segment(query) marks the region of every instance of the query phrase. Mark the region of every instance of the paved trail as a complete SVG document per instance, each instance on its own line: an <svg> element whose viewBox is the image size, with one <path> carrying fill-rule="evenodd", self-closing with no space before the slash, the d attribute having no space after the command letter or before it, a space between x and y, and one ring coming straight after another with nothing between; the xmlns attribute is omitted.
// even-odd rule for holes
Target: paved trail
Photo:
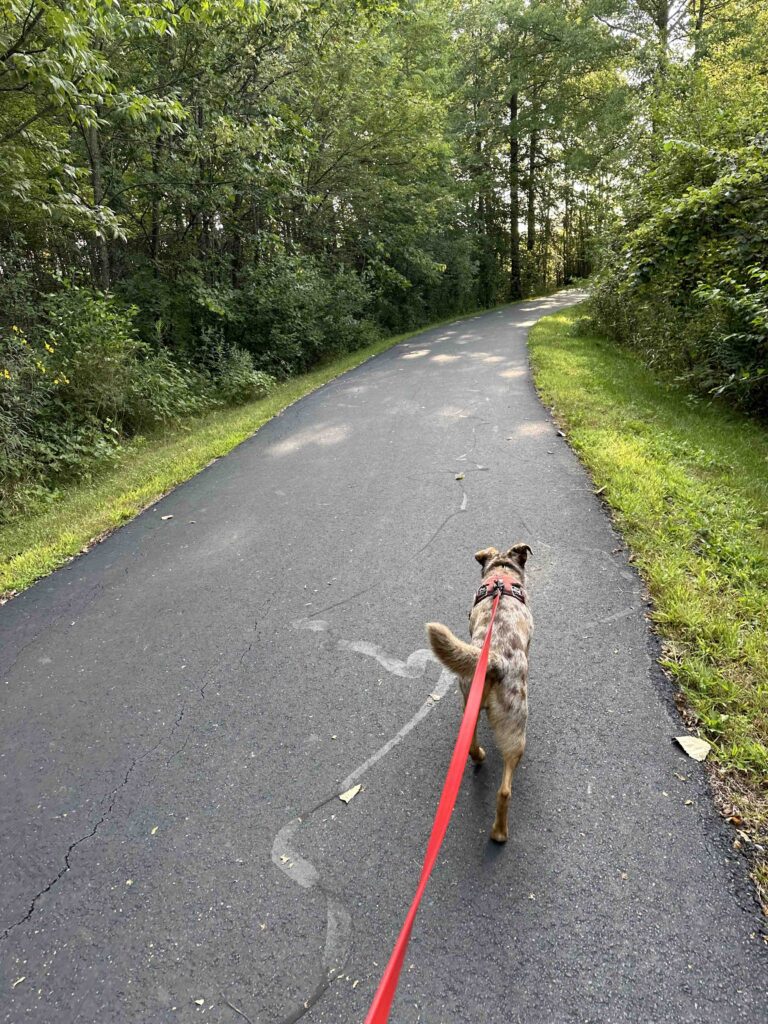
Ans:
<svg viewBox="0 0 768 1024"><path fill-rule="evenodd" d="M682 729L652 658L643 590L583 471L536 398L527 366L524 334L537 317L576 300L567 293L434 329L403 343L302 400L241 446L86 555L0 610L0 689L2 693L2 1018L15 1024L218 1022L354 1024L361 1021L411 896L460 714L454 685L425 651L424 622L437 617L461 632L478 575L472 552L483 546L529 541L534 636L529 744L512 796L510 842L502 849L487 841L501 765L490 741L485 767L467 771L454 820L416 926L392 1019L397 1024L628 1022L683 1024L766 1020L766 956L747 873L710 801L702 770L670 742ZM348 807L334 797L355 780L365 787Z"/></svg>

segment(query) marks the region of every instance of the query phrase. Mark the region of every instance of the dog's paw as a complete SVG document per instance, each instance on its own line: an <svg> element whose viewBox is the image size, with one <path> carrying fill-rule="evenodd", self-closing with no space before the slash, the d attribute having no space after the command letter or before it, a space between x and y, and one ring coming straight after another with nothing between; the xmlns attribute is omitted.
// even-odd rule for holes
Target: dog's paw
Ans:
<svg viewBox="0 0 768 1024"><path fill-rule="evenodd" d="M483 747L478 746L474 752L470 751L470 756L475 764L479 764L483 762L486 757L486 753Z"/></svg>
<svg viewBox="0 0 768 1024"><path fill-rule="evenodd" d="M506 842L508 838L508 831L502 831L494 827L491 831L490 835L492 840L497 843L502 844Z"/></svg>

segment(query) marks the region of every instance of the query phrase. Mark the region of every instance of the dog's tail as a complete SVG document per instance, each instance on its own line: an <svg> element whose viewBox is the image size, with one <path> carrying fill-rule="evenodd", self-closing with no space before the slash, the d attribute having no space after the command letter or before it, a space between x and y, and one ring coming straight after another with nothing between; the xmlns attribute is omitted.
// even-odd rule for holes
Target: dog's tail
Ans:
<svg viewBox="0 0 768 1024"><path fill-rule="evenodd" d="M439 623L428 623L426 629L431 647L439 661L458 675L469 679L473 675L480 657L480 649L459 639L445 626ZM503 663L499 656L491 652L489 658L487 676L488 681L493 682L500 680L503 674Z"/></svg>

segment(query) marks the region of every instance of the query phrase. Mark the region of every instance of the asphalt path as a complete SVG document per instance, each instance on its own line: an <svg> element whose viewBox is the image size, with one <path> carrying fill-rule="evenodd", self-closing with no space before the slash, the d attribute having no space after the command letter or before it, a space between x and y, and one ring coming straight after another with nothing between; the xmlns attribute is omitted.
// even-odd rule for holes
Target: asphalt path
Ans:
<svg viewBox="0 0 768 1024"><path fill-rule="evenodd" d="M536 630L531 651L529 744L512 792L510 841L502 848L488 841L501 762L483 722L487 762L466 772L453 821L417 921L392 1016L396 1024L619 1022L711 1023L768 1020L766 956L747 867L713 806L703 769L671 742L684 729L656 664L644 590L586 474L535 395L527 364L525 333L534 320L579 298L568 292L433 329L402 343L296 403L243 444L86 554L0 609L2 938L2 1019L17 1024L216 1022L355 1024L361 1022L412 894L460 716L456 685L425 650L424 622L438 618L463 635L478 574L474 550L524 541L531 545L529 585ZM347 806L337 795L359 781L363 788Z"/></svg>

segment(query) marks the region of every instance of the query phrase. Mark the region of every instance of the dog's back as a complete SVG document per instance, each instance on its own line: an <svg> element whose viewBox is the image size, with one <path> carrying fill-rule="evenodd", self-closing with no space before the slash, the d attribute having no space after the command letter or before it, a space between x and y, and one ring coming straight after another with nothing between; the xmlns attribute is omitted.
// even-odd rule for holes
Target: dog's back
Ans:
<svg viewBox="0 0 768 1024"><path fill-rule="evenodd" d="M524 751L527 719L527 681L529 644L533 631L533 621L524 591L525 574L524 569L530 547L520 543L503 554L493 548L485 549L474 556L482 566L484 583L477 595L470 616L471 643L463 642L441 623L429 623L426 628L431 648L440 662L458 675L465 703L490 622L494 587L504 587L504 596L500 599L494 623L482 703L494 732L497 745L504 759L502 783L498 792L496 816L490 836L499 843L505 841L508 835L507 810L514 771ZM475 729L470 755L477 764L485 758L485 753L478 743ZM510 570L515 573L508 591L502 581L496 583L493 571L502 574Z"/></svg>

